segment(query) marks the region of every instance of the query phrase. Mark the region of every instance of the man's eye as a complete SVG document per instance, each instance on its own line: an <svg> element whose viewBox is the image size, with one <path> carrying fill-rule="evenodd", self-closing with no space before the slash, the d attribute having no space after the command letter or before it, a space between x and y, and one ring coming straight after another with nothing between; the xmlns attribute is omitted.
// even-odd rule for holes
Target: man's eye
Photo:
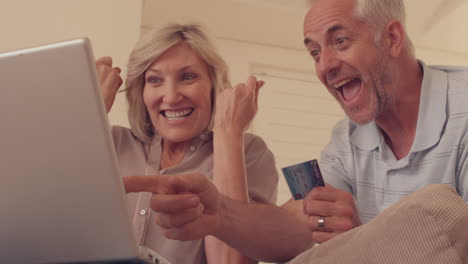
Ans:
<svg viewBox="0 0 468 264"><path fill-rule="evenodd" d="M192 73L185 73L184 75L183 73L182 79L185 80L193 80L197 78L197 75Z"/></svg>
<svg viewBox="0 0 468 264"><path fill-rule="evenodd" d="M340 46L341 46L345 45L348 41L350 39L343 37L339 38L336 39L336 44Z"/></svg>
<svg viewBox="0 0 468 264"><path fill-rule="evenodd" d="M317 60L320 54L320 51L318 50L313 50L310 52L311 56L315 59L313 60Z"/></svg>

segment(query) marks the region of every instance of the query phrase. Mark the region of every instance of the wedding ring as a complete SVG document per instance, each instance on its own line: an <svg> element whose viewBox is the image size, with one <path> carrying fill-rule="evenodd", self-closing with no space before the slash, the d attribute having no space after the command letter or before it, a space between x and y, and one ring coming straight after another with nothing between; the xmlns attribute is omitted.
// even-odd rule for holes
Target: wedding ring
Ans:
<svg viewBox="0 0 468 264"><path fill-rule="evenodd" d="M325 216L320 216L318 220L318 227L322 230L320 231L325 231Z"/></svg>

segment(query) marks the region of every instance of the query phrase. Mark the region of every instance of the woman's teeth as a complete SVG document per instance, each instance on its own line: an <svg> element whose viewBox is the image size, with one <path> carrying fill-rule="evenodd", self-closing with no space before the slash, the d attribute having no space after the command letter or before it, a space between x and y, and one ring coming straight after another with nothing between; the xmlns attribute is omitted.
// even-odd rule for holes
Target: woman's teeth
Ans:
<svg viewBox="0 0 468 264"><path fill-rule="evenodd" d="M185 109L187 110L177 111L171 111L167 110L163 111L163 115L169 120L180 120L191 114L193 111L193 109Z"/></svg>

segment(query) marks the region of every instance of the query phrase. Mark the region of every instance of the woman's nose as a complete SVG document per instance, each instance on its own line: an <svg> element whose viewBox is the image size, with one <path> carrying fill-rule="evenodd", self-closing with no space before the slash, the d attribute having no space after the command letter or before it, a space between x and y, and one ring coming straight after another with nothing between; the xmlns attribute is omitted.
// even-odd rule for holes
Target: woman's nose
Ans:
<svg viewBox="0 0 468 264"><path fill-rule="evenodd" d="M167 104L173 105L178 103L181 100L182 96L179 91L177 84L176 84L172 82L167 82L163 90L164 90L163 95L163 99L162 101Z"/></svg>

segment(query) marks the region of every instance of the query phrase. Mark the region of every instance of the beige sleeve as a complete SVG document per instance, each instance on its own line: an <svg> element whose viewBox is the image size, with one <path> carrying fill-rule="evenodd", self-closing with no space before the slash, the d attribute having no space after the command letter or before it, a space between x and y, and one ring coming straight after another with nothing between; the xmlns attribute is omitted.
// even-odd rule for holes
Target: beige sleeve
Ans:
<svg viewBox="0 0 468 264"><path fill-rule="evenodd" d="M261 203L275 203L277 196L278 174L276 169L276 165L274 155L268 148L265 142L260 137L250 134L246 134L245 139L245 157L249 194L251 201Z"/></svg>

